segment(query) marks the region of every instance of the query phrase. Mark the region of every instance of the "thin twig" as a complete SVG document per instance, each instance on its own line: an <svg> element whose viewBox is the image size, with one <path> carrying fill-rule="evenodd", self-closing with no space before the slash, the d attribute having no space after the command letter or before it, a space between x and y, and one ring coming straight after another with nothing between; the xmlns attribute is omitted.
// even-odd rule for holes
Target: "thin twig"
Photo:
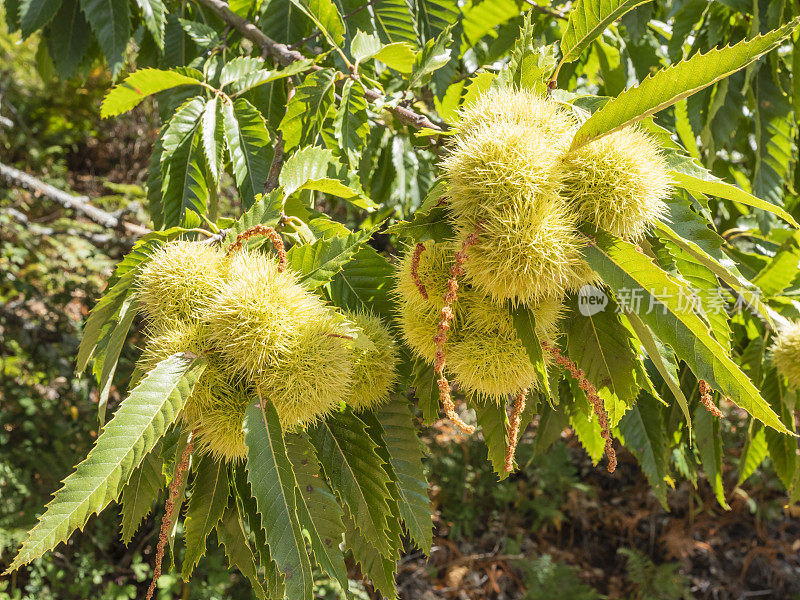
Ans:
<svg viewBox="0 0 800 600"><path fill-rule="evenodd" d="M55 201L65 207L78 212L94 222L111 229L118 229L122 227L137 235L142 235L149 232L147 228L131 223L123 222L116 216L90 204L89 198L85 196L75 196L59 189L13 167L0 163L0 177L15 185L45 196Z"/></svg>
<svg viewBox="0 0 800 600"><path fill-rule="evenodd" d="M269 193L277 188L279 184L279 179L285 156L282 132L278 131L275 142L273 158L270 167L265 185L265 193Z"/></svg>

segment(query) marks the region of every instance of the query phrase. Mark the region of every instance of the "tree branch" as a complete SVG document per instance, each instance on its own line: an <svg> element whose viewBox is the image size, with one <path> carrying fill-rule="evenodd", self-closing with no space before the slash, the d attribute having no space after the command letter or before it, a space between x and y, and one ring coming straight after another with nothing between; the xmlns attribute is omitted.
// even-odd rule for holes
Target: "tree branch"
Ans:
<svg viewBox="0 0 800 600"><path fill-rule="evenodd" d="M89 203L89 198L85 196L75 196L54 187L28 174L0 162L0 177L17 186L27 189L45 196L64 206L81 214L94 222L111 229L118 229L123 228L136 235L142 235L148 232L148 229L137 224L122 221L116 216L94 206Z"/></svg>
<svg viewBox="0 0 800 600"><path fill-rule="evenodd" d="M285 67L292 63L305 58L300 52L290 49L287 45L277 42L264 34L256 25L233 12L223 0L198 0L198 2L215 12L222 20L236 29L244 37L259 45L265 53L271 55L280 65ZM428 128L438 131L443 129L431 121L427 117L408 108L386 106L386 110L395 115L400 122L419 129ZM369 101L373 102L385 98L380 91L372 89L365 89L365 96ZM310 70L319 70L323 67L312 65ZM352 74L347 77L356 78Z"/></svg>

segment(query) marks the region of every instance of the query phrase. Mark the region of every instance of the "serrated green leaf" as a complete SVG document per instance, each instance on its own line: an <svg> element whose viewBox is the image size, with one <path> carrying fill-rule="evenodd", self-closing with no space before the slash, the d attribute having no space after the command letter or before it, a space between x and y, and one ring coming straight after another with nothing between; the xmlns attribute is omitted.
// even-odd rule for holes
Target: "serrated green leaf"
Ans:
<svg viewBox="0 0 800 600"><path fill-rule="evenodd" d="M670 258L670 272L688 284L686 302L691 303L697 313L709 326L714 337L723 347L729 355L731 351L731 335L725 301L727 295L721 286L717 276L717 272L724 272L728 280L736 280L735 276L727 271L712 258L704 253L697 247L676 235L665 226L666 236L661 229L661 223L658 227L663 248Z"/></svg>
<svg viewBox="0 0 800 600"><path fill-rule="evenodd" d="M279 126L283 134L284 146L287 152L298 146L303 146L316 140L323 122L333 103L334 95L334 83L335 71L331 69L324 69L310 74L305 79L302 84L295 88L295 94L288 103L284 117Z"/></svg>
<svg viewBox="0 0 800 600"><path fill-rule="evenodd" d="M761 293L759 289L740 275L738 271L734 272L715 258L708 254L697 244L692 240L680 236L664 223L658 223L656 226L661 238L684 251L683 258L689 261L693 260L708 270L712 276L718 277L743 297L750 306L769 321L770 317L761 300ZM729 331L727 325L727 316L723 305L718 300L722 297L715 292L720 289L715 280L706 273L705 277L708 281L706 288L706 303L701 306L715 309L710 317L715 311L723 321L721 325L718 319L714 328L715 336L725 349L730 351ZM686 280L696 285L698 281ZM726 264L734 264L726 258ZM671 250L675 256L679 253Z"/></svg>
<svg viewBox="0 0 800 600"><path fill-rule="evenodd" d="M373 7L374 19L377 32L383 42L387 43L400 42L405 42L416 48L418 44L418 39L416 31L416 19L406 0L382 0Z"/></svg>
<svg viewBox="0 0 800 600"><path fill-rule="evenodd" d="M691 416L687 400L680 386L678 375L678 365L673 352L666 347L654 337L652 333L635 313L627 313L626 317L639 340L653 363L675 398L686 419L690 435L692 430Z"/></svg>
<svg viewBox="0 0 800 600"><path fill-rule="evenodd" d="M602 430L600 426L598 417L594 414L594 410L588 399L574 379L570 378L568 382L571 393L562 397L558 408L568 416L570 425L584 449L592 461L592 465L597 465L604 455L605 451L605 440L602 436Z"/></svg>
<svg viewBox="0 0 800 600"><path fill-rule="evenodd" d="M166 17L166 8L162 0L136 0L143 18L146 26L159 48L164 50L164 40Z"/></svg>
<svg viewBox="0 0 800 600"><path fill-rule="evenodd" d="M204 455L198 464L184 523L186 549L182 566L182 577L187 582L201 557L205 555L207 537L220 520L227 506L230 495L230 487L227 466L223 461L216 461L209 455Z"/></svg>
<svg viewBox="0 0 800 600"><path fill-rule="evenodd" d="M638 357L629 332L623 325L617 312L617 306L611 299L602 311L586 317L579 311L579 298L571 294L566 302L570 310L564 326L567 337L566 347L567 353L577 366L583 369L587 378L597 389L597 393L602 399L612 427L617 425L624 414L635 403L639 388L636 377Z"/></svg>
<svg viewBox="0 0 800 600"><path fill-rule="evenodd" d="M178 354L162 361L133 389L98 438L86 459L76 467L76 471L66 478L62 487L55 494L46 511L29 535L8 570L13 571L35 559L65 540L77 529L81 529L92 514L99 514L109 503L116 500L136 468L176 418L206 365L204 357L191 358Z"/></svg>
<svg viewBox="0 0 800 600"><path fill-rule="evenodd" d="M201 133L202 145L207 164L213 180L216 184L219 180L221 165L224 159L224 129L222 123L222 116L218 106L218 100L215 96L207 102L201 117Z"/></svg>
<svg viewBox="0 0 800 600"><path fill-rule="evenodd" d="M423 420L423 425L430 426L439 418L439 393L437 381L438 377L435 373L434 366L418 358L414 365L414 378L412 386L422 414Z"/></svg>
<svg viewBox="0 0 800 600"><path fill-rule="evenodd" d="M777 296L792 284L798 276L798 266L800 262L800 233L796 232L783 243L769 262L758 274L753 280L753 284L757 286L766 296Z"/></svg>
<svg viewBox="0 0 800 600"><path fill-rule="evenodd" d="M257 566L246 536L239 507L235 499L231 498L220 522L216 527L217 535L228 559L230 566L239 570L249 581L257 598L261 600L267 600L267 596L258 573Z"/></svg>
<svg viewBox="0 0 800 600"><path fill-rule="evenodd" d="M410 77L408 83L408 89L414 89L428 82L432 73L441 68L449 62L451 57L451 50L447 48L452 42L452 25L441 32L441 34L435 39L430 39L416 56L413 63Z"/></svg>
<svg viewBox="0 0 800 600"><path fill-rule="evenodd" d="M105 423L105 414L110 388L122 348L126 339L136 313L136 306L133 298L127 297L120 308L119 315L104 351L102 372L98 382L100 393L98 401L99 420L101 425Z"/></svg>
<svg viewBox="0 0 800 600"><path fill-rule="evenodd" d="M793 21L765 35L742 41L735 45L719 49L713 49L705 54L698 53L647 77L638 86L628 89L607 103L584 123L575 135L571 148L573 150L597 138L620 129L629 124L647 117L751 64L761 56L777 47L796 27L798 21Z"/></svg>
<svg viewBox="0 0 800 600"><path fill-rule="evenodd" d="M525 89L540 94L545 94L547 87L547 79L555 64L555 49L553 45L545 46L540 45L535 29L531 21L531 14L527 13L507 66L492 81L492 89L509 87Z"/></svg>
<svg viewBox="0 0 800 600"><path fill-rule="evenodd" d="M261 224L271 226L275 226L280 218L283 205L283 190L279 188L272 191L265 196L260 194L256 197L256 201L252 205L227 231L225 242L228 244L235 242L237 236L254 225Z"/></svg>
<svg viewBox="0 0 800 600"><path fill-rule="evenodd" d="M19 7L20 28L23 39L28 37L35 31L47 25L53 18L61 6L61 0L21 0Z"/></svg>
<svg viewBox="0 0 800 600"><path fill-rule="evenodd" d="M667 433L660 412L659 402L648 394L643 394L635 406L631 408L621 420L619 424L619 429L624 439L625 445L635 456L648 480L653 491L664 509L668 511L667 498L667 485L666 480L669 474L669 455L667 442Z"/></svg>
<svg viewBox="0 0 800 600"><path fill-rule="evenodd" d="M330 577L335 578L344 589L348 588L347 571L339 545L344 535L344 526L342 522L342 510L320 473L320 469L313 446L305 433L286 435L286 449L297 479L298 515L302 526L308 533L314 555L321 567Z"/></svg>
<svg viewBox="0 0 800 600"><path fill-rule="evenodd" d="M376 445L367 432L364 424L349 408L342 412L335 413L308 431L322 467L335 493L352 514L356 526L362 535L384 556L392 553L387 532L389 512L389 493L387 487L388 478L382 466L382 461L376 452Z"/></svg>
<svg viewBox="0 0 800 600"><path fill-rule="evenodd" d="M162 180L164 225L169 227L183 225L190 227L197 226L198 217L191 218L192 213L206 215L209 195L206 177L205 160L203 154L200 128L196 125L191 132L172 153L165 156L162 165Z"/></svg>
<svg viewBox="0 0 800 600"><path fill-rule="evenodd" d="M746 441L740 458L739 469L739 476L737 482L737 487L746 481L755 471L761 464L768 455L768 448L765 433L765 428L757 421L751 420Z"/></svg>
<svg viewBox="0 0 800 600"><path fill-rule="evenodd" d="M797 449L798 445L795 437L780 433L770 429L765 431L765 438L770 458L776 473L787 490L791 489L798 463ZM765 375L764 381L761 389L765 397L790 432L795 430L793 411L795 404L795 398L793 394L789 394L783 385L778 374L774 369L770 369Z"/></svg>
<svg viewBox="0 0 800 600"><path fill-rule="evenodd" d="M783 91L770 70L766 64L759 69L751 88L757 108L754 112L756 149L752 183L752 188L755 195L768 201L774 205L781 204L784 200L784 188L790 177L795 153L795 116L791 99ZM762 231L767 232L770 228L762 222Z"/></svg>
<svg viewBox="0 0 800 600"><path fill-rule="evenodd" d="M464 35L471 47L476 44L496 27L520 16L520 5L514 0L495 0L491 2L471 2L465 5L463 21Z"/></svg>
<svg viewBox="0 0 800 600"><path fill-rule="evenodd" d="M722 478L722 442L718 419L714 418L702 404L698 403L694 411L695 437L703 468L706 474L708 481L714 492L719 505L726 510L731 510L725 498L725 491Z"/></svg>
<svg viewBox="0 0 800 600"><path fill-rule="evenodd" d="M414 48L406 42L396 42L383 45L378 35L367 34L362 31L358 31L351 44L351 53L357 64L361 63L371 58L378 60L401 73L411 73L416 53Z"/></svg>
<svg viewBox="0 0 800 600"><path fill-rule="evenodd" d="M543 403L541 407L541 412L534 445L534 455L539 456L543 454L559 439L564 429L569 426L569 420L567 415L562 411L550 407L547 403Z"/></svg>
<svg viewBox="0 0 800 600"><path fill-rule="evenodd" d="M352 515L345 511L345 548L352 553L354 561L359 564L363 574L382 595L389 600L397 600L397 592L394 577L396 566L396 560L383 555L375 545L365 537Z"/></svg>
<svg viewBox="0 0 800 600"><path fill-rule="evenodd" d="M264 192L272 157L271 141L264 119L257 109L244 98L237 98L232 105L223 101L222 108L225 136L236 184L239 189L244 208L248 209L255 201L257 195Z"/></svg>
<svg viewBox="0 0 800 600"><path fill-rule="evenodd" d="M344 84L341 95L341 99L334 118L334 133L340 148L344 153L351 165L357 166L369 131L369 127L364 86L360 81L349 79Z"/></svg>
<svg viewBox="0 0 800 600"><path fill-rule="evenodd" d="M257 58L246 56L238 56L226 63L222 68L220 75L219 84L221 88L245 77L251 76L264 69L265 63Z"/></svg>
<svg viewBox="0 0 800 600"><path fill-rule="evenodd" d="M549 387L549 379L541 345L535 330L535 317L532 311L524 305L510 309L512 316L513 322L517 335L525 348L537 377L537 381L534 387L538 388L549 397L552 397L553 392Z"/></svg>
<svg viewBox="0 0 800 600"><path fill-rule="evenodd" d="M107 60L113 75L116 76L122 68L124 61L124 53L130 40L130 13L128 0L80 0L82 9L92 29Z"/></svg>
<svg viewBox="0 0 800 600"><path fill-rule="evenodd" d="M427 451L417 435L409 406L404 399L394 397L377 412L377 417L385 433L385 442L391 465L396 476L397 500L399 510L407 531L414 542L426 555L430 554L432 543L432 509L428 493L428 485L421 459Z"/></svg>
<svg viewBox="0 0 800 600"><path fill-rule="evenodd" d="M133 270L123 275L103 297L92 310L84 326L82 339L78 351L78 355L76 359L76 372L80 373L84 371L95 350L103 328L109 320L117 315L133 284L135 275Z"/></svg>
<svg viewBox="0 0 800 600"><path fill-rule="evenodd" d="M409 221L402 221L391 226L387 229L387 233L395 234L410 239L414 242L422 242L430 240L441 242L452 240L455 235L449 210L446 206L437 206L428 212L419 211L415 212L413 220Z"/></svg>
<svg viewBox="0 0 800 600"><path fill-rule="evenodd" d="M364 31L358 30L356 34L353 38L350 45L350 53L354 60L356 65L374 56L378 52L385 46L377 35L366 33Z"/></svg>
<svg viewBox="0 0 800 600"><path fill-rule="evenodd" d="M277 598L284 598L284 590L283 577L271 556L255 499L252 495L250 485L247 479L246 465L242 462L235 466L233 470L232 484L239 501L239 509L242 519L246 518L250 533L255 543L255 551L260 563L263 572L267 595L270 599Z"/></svg>
<svg viewBox="0 0 800 600"><path fill-rule="evenodd" d="M562 55L561 64L571 62L579 58L584 49L613 22L637 6L643 4L649 0L578 0L569 12L567 25L561 41L561 49Z"/></svg>
<svg viewBox="0 0 800 600"><path fill-rule="evenodd" d="M146 518L165 483L162 473L163 461L159 454L159 448L157 445L151 452L146 455L123 489L121 497L122 512L121 527L121 539L125 546L129 544L142 521Z"/></svg>
<svg viewBox="0 0 800 600"><path fill-rule="evenodd" d="M800 228L796 220L786 211L782 208L759 198L739 188L725 182L715 177L706 171L695 171L695 174L689 173L674 168L669 174L675 184L691 192L710 195L740 203L772 213L780 217L795 227Z"/></svg>
<svg viewBox="0 0 800 600"><path fill-rule="evenodd" d="M338 169L342 166L330 150L314 146L310 146L297 151L284 164L280 174L279 181L287 198L292 194L300 190L311 189L325 192L347 198L351 198L359 195L359 191L352 189L340 181L329 177L329 173Z"/></svg>
<svg viewBox="0 0 800 600"><path fill-rule="evenodd" d="M67 79L73 75L82 61L92 41L90 27L82 11L78 0L63 0L54 20L59 26L51 29L47 41L50 54L57 72L62 79Z"/></svg>
<svg viewBox="0 0 800 600"><path fill-rule="evenodd" d="M193 42L201 49L210 49L219 46L221 42L218 34L214 28L205 23L182 18L178 20L182 28Z"/></svg>
<svg viewBox="0 0 800 600"><path fill-rule="evenodd" d="M290 268L300 275L298 281L308 289L314 289L329 282L342 268L346 263L350 261L371 237L373 230L363 230L356 233L352 233L344 237L334 237L326 239L320 239L313 243L293 246L287 254L287 263Z"/></svg>
<svg viewBox="0 0 800 600"><path fill-rule="evenodd" d="M344 23L341 16L338 11L336 6L332 0L291 0L297 6L314 22L317 27L333 45L338 47L342 44L344 37Z"/></svg>
<svg viewBox="0 0 800 600"><path fill-rule="evenodd" d="M341 270L333 278L331 282L331 296L333 301L337 306L353 311L368 311L380 316L389 317L391 312L392 305L389 299L389 291L392 287L394 268L386 259L370 246L364 246L354 255L352 260L344 264Z"/></svg>
<svg viewBox="0 0 800 600"><path fill-rule="evenodd" d="M288 458L277 413L273 405L259 395L260 403L252 403L246 411L244 427L247 450L247 475L257 506L272 558L277 564L284 577L285 593L289 600L312 598L313 586L310 563L297 514L295 491L297 485L291 463Z"/></svg>
<svg viewBox="0 0 800 600"><path fill-rule="evenodd" d="M164 71L160 69L140 69L127 76L123 82L119 83L109 90L103 99L103 103L100 107L100 116L104 118L119 115L132 109L149 96L183 85L200 85L201 82L176 71Z"/></svg>
<svg viewBox="0 0 800 600"><path fill-rule="evenodd" d="M590 265L614 291L618 301L623 304L626 312L634 311L664 343L669 344L680 358L686 362L699 379L703 379L753 416L779 431L787 430L747 377L727 355L722 347L710 334L708 328L696 314L687 310L679 311L678 304L681 294L686 294L681 285L655 266L650 259L636 250L634 245L619 239L606 232L584 227L584 233L595 236L595 241L586 247L585 256ZM623 296L630 290L641 290L644 310L638 311L636 306L626 306Z"/></svg>
<svg viewBox="0 0 800 600"><path fill-rule="evenodd" d="M488 458L494 472L502 482L511 474L505 470L505 453L509 442L508 431L508 420L505 408L494 402L487 402L483 405L475 407L477 423L480 428L487 447Z"/></svg>

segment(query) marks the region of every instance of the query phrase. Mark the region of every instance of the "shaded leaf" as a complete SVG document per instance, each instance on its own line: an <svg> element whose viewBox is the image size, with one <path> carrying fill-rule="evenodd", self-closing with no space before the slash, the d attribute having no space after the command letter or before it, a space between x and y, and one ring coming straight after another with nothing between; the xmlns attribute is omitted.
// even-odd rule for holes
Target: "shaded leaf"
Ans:
<svg viewBox="0 0 800 600"><path fill-rule="evenodd" d="M204 357L190 358L184 355L176 354L162 361L133 389L97 439L85 460L76 467L76 471L66 478L18 553L8 570L12 571L42 555L67 539L75 530L83 527L92 514L99 514L109 503L116 500L136 468L176 418L206 365Z"/></svg>

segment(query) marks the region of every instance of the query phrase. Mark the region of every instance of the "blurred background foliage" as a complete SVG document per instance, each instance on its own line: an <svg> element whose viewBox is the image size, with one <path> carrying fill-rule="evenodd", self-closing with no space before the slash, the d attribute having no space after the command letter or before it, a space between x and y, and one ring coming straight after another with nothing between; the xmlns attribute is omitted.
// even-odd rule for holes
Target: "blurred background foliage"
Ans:
<svg viewBox="0 0 800 600"><path fill-rule="evenodd" d="M424 432L432 452L427 461L436 511L436 549L429 562L411 552L402 559L398 582L403 598L473 598L586 599L609 597L668 600L695 597L734 598L747 591L774 598L800 597L797 512L784 506L786 498L767 459L741 490L734 471L745 421L723 420L721 434L727 460L724 481L733 511L724 513L706 482L678 484L665 513L630 455L624 455L616 478L594 468L575 438L566 432L549 453L538 456L535 443L521 444L518 461L528 467L499 484L480 442L462 438L445 425ZM73 366L81 325L113 266L133 241L121 234L113 235L43 198L0 182L0 567L4 567L65 473L86 453L97 433L97 388L91 378L76 379ZM113 80L97 48L92 47L72 78L58 79L53 61L34 36L24 41L0 25L0 159L60 188L88 195L97 206L145 223L143 206L147 161L161 121L155 103L145 103L129 118L100 122L98 104ZM693 154L714 172L799 216L796 112L799 90L783 89L779 69L795 57L771 55L752 82L744 71L689 98L661 117ZM647 3L628 14L559 74L559 88L614 95L664 64L775 27L796 2L676 0ZM150 516L127 549L119 541L115 513L107 510L81 533L22 572L0 579L0 599L132 599L140 596L149 579L158 514ZM515 9L498 22L490 0L467 2L462 8L486 7L462 24L463 61L432 78L430 103L445 114L459 68L465 75L506 55L517 37L524 10L534 11L535 36L544 44L558 39L566 6L518 1L497 3ZM434 154L408 133L373 127L367 142L371 173L369 196L382 207L370 218L405 217L420 203L433 178ZM251 598L250 586L227 570L222 552L212 542L191 584L170 573L159 580L159 598ZM711 201L718 230L732 236L752 228L769 231L771 216ZM124 351L110 403L119 402L138 353L135 336ZM773 253L783 240L749 232L750 243ZM344 597L336 585L319 578L319 598ZM141 35L140 64L153 60L155 49ZM335 216L352 227L361 225L343 204ZM351 592L358 598L370 597L354 571ZM741 258L754 274L761 266L755 255L741 253ZM296 39L311 33L311 24L298 19Z"/></svg>

